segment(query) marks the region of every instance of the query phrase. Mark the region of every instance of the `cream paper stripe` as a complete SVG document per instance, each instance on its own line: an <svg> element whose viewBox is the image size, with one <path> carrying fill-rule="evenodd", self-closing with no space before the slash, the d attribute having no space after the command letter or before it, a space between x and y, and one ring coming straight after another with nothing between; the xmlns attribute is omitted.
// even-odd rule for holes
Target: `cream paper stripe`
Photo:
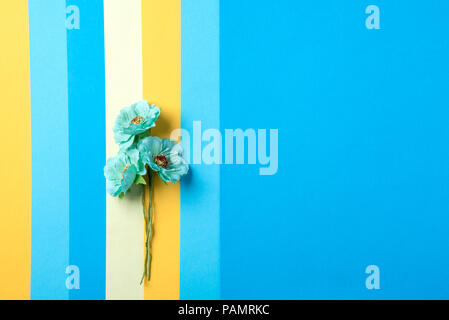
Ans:
<svg viewBox="0 0 449 320"><path fill-rule="evenodd" d="M113 123L122 108L142 99L142 42L141 19L141 0L104 0L106 91L106 149L107 157L114 156L119 149L113 138ZM143 265L144 251L142 207L139 191L134 188L123 200L107 195L106 276L106 299L143 299L144 291L140 283Z"/></svg>

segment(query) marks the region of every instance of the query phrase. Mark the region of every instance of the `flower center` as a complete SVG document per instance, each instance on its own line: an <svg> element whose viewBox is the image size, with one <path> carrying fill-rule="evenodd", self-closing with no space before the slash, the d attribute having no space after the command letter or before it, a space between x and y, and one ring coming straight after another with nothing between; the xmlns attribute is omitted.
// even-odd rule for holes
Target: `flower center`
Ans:
<svg viewBox="0 0 449 320"><path fill-rule="evenodd" d="M145 121L145 119L141 116L137 116L131 120L130 123L137 125Z"/></svg>
<svg viewBox="0 0 449 320"><path fill-rule="evenodd" d="M127 164L124 168L121 173L122 179L124 175L124 174L126 171L130 166L130 164Z"/></svg>
<svg viewBox="0 0 449 320"><path fill-rule="evenodd" d="M169 162L168 158L164 155L163 154L160 154L153 156L153 158L157 166L162 167L162 168L167 169L169 166Z"/></svg>

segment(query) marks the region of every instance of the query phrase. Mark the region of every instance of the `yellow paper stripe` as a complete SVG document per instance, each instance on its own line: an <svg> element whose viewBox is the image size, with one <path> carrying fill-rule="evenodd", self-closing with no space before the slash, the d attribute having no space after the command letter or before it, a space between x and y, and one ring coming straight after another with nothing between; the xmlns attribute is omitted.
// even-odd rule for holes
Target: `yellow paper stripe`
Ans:
<svg viewBox="0 0 449 320"><path fill-rule="evenodd" d="M105 26L106 103L106 147L107 157L115 156L119 149L113 138L113 124L121 109L142 99L142 90L141 5L141 0L104 0ZM107 195L106 268L106 299L143 299L143 287L140 283L143 270L144 254L144 225L141 196L141 188L133 187L123 200Z"/></svg>
<svg viewBox="0 0 449 320"><path fill-rule="evenodd" d="M159 106L162 112L156 127L152 130L152 134L161 137L169 137L172 130L180 127L180 0L142 0L143 88L144 99ZM154 190L154 235L152 243L152 266L151 281L144 286L144 299L179 299L180 227L180 184L165 185L156 176Z"/></svg>
<svg viewBox="0 0 449 320"><path fill-rule="evenodd" d="M1 199L0 208L0 299L30 299L30 277L31 209L31 167L30 94L29 45L28 22L28 9L27 0L15 0L13 1L3 1L0 11L0 37L2 44L0 52L0 136L2 136L2 148L9 156L3 155L0 160L0 175L1 179L0 190Z"/></svg>

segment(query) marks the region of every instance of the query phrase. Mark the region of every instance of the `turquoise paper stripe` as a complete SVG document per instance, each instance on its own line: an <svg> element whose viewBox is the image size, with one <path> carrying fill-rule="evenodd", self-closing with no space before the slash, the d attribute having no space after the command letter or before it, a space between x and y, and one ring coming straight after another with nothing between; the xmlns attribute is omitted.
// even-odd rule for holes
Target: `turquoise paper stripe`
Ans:
<svg viewBox="0 0 449 320"><path fill-rule="evenodd" d="M220 295L219 224L219 200L220 170L218 165L199 165L191 165L191 171L188 176L183 179L181 185L181 236L180 271L180 299L219 299ZM191 136L193 132L193 121L201 120L203 130L210 128L219 128L219 0L182 0L181 8L181 127L189 131ZM184 148L188 148L186 141L183 141Z"/></svg>
<svg viewBox="0 0 449 320"><path fill-rule="evenodd" d="M31 69L31 111L32 133L32 232L31 255L31 299L68 299L69 294L65 284L66 276L65 272L69 262L69 179L68 118L67 59L67 47L65 23L65 0L48 0L44 3L40 0L29 0L30 59Z"/></svg>
<svg viewBox="0 0 449 320"><path fill-rule="evenodd" d="M68 54L69 131L70 201L70 264L78 267L80 271L80 289L70 290L70 299L93 299L98 300L105 299L106 274L106 214L105 181L103 174L106 150L105 123L105 71L104 48L104 16L102 0L67 0L67 6L75 6L71 12L80 11L80 26L76 28L67 30Z"/></svg>

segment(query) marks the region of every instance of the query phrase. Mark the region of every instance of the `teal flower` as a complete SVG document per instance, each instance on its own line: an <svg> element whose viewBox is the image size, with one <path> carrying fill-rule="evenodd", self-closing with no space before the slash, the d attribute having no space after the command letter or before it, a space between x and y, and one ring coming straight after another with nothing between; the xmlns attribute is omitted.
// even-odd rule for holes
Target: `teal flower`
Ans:
<svg viewBox="0 0 449 320"><path fill-rule="evenodd" d="M147 101L141 101L128 107L122 109L114 124L113 131L115 140L119 145L121 149L127 149L133 144L135 136L144 133L155 126L155 121L159 118L160 110L156 105L149 105Z"/></svg>
<svg viewBox="0 0 449 320"><path fill-rule="evenodd" d="M134 147L125 151L120 151L117 156L108 159L104 170L104 174L107 180L107 192L114 197L127 192L136 179L137 175L142 175L146 173L145 166L140 159L138 150Z"/></svg>
<svg viewBox="0 0 449 320"><path fill-rule="evenodd" d="M189 166L182 156L183 150L181 145L170 139L161 139L157 137L152 137L150 136L139 141L138 146L142 162L146 164L154 171L158 173L160 177L165 183L168 182L176 183L183 176L189 171Z"/></svg>

